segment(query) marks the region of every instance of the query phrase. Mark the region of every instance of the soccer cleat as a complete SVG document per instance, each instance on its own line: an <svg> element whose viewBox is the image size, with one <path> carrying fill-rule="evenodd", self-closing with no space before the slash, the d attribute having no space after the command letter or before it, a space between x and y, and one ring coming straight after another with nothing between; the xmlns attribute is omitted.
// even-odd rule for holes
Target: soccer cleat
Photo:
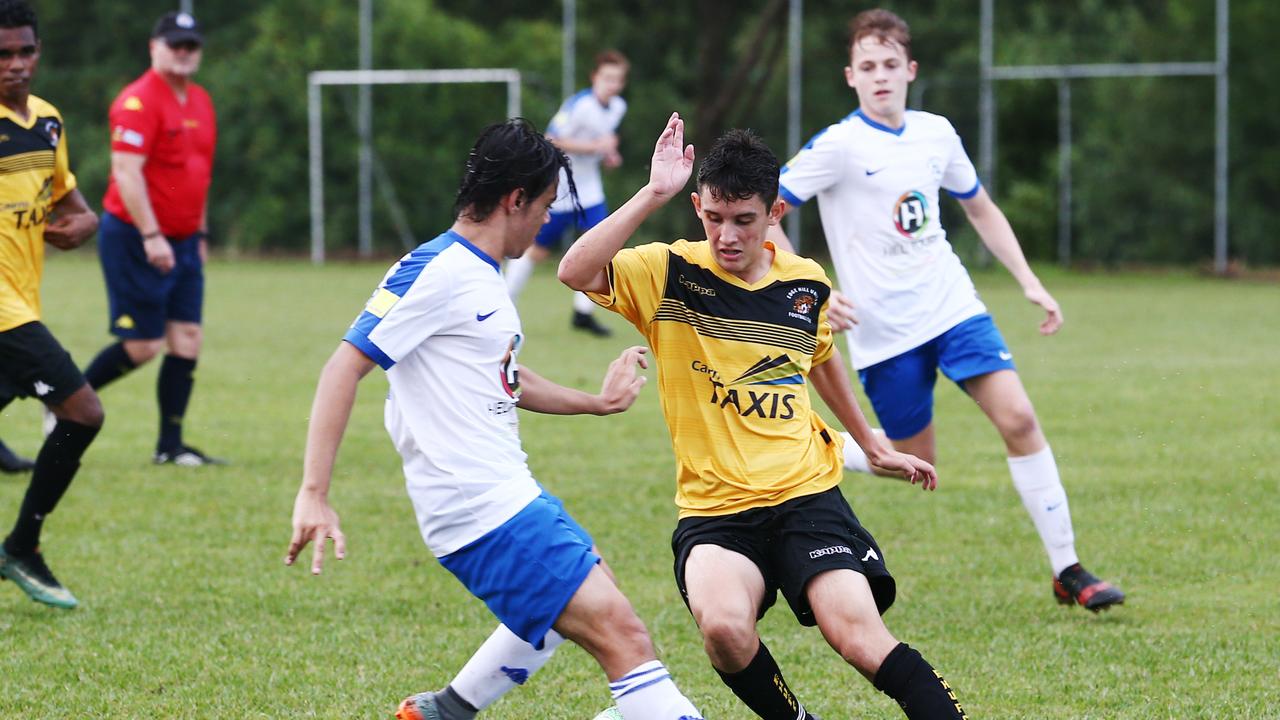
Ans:
<svg viewBox="0 0 1280 720"><path fill-rule="evenodd" d="M29 555L23 556L9 555L0 545L0 578L14 581L32 600L63 609L74 609L79 604L76 599L52 574L38 549Z"/></svg>
<svg viewBox="0 0 1280 720"><path fill-rule="evenodd" d="M597 320L592 313L574 311L571 324L573 329L581 330L597 337L611 337L612 331Z"/></svg>
<svg viewBox="0 0 1280 720"><path fill-rule="evenodd" d="M31 471L35 465L34 461L17 455L6 445L0 440L0 472L9 473L19 473Z"/></svg>
<svg viewBox="0 0 1280 720"><path fill-rule="evenodd" d="M184 445L172 450L164 451L157 451L153 460L156 465L171 464L184 467L196 467L210 465L226 465L227 461L207 455L195 448Z"/></svg>
<svg viewBox="0 0 1280 720"><path fill-rule="evenodd" d="M423 692L404 699L400 704L395 714L396 720L443 720L435 699L436 692Z"/></svg>
<svg viewBox="0 0 1280 720"><path fill-rule="evenodd" d="M1083 568L1078 562L1064 570L1053 582L1054 595L1060 604L1069 605L1078 604L1095 613L1115 605L1124 604L1125 594L1117 587L1096 577Z"/></svg>

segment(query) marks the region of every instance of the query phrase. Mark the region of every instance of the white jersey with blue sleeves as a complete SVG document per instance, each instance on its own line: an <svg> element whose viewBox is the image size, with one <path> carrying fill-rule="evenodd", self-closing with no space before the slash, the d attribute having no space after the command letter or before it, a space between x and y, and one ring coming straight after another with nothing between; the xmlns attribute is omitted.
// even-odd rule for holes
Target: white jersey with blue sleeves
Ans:
<svg viewBox="0 0 1280 720"><path fill-rule="evenodd" d="M521 324L495 261L458 234L450 230L408 253L390 269L344 338L385 369L390 386L383 419L403 462L406 482L424 540L437 557L450 554L507 521L541 493L527 465L518 434L518 354L522 340Z"/></svg>
<svg viewBox="0 0 1280 720"><path fill-rule="evenodd" d="M862 369L917 347L964 320L986 311L965 268L949 243L939 217L939 188L961 199L973 197L981 187L975 169L951 123L943 116L907 110L902 128L892 129L867 117L858 110L815 136L782 170L780 195L794 206L818 197L820 216L842 291L852 300L859 323L849 332L850 357L855 368Z"/></svg>
<svg viewBox="0 0 1280 720"><path fill-rule="evenodd" d="M548 137L578 140L597 140L615 133L627 110L627 104L621 96L613 96L606 105L599 102L590 89L585 89L566 99L549 124L546 133ZM596 154L582 154L568 153L580 204L585 208L604 203L605 197L601 175L601 156ZM562 169L557 199L550 208L555 213L575 211L568 189L567 177Z"/></svg>

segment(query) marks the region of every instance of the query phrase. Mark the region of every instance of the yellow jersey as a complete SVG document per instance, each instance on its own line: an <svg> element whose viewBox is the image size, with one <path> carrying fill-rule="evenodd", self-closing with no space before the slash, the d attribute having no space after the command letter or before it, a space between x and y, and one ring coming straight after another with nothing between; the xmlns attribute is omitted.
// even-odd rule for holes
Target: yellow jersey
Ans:
<svg viewBox="0 0 1280 720"><path fill-rule="evenodd" d="M679 241L672 244L656 243L619 251L608 268L609 292L589 294L595 302L625 317L646 337L657 364L660 401L671 436L677 467L676 501L680 517L725 515L753 508L773 506L796 497L818 493L837 485L842 477L842 440L812 409L807 384L810 369L828 359L835 350L826 311L832 284L821 267L811 260L776 250L770 271L756 283L747 283L717 266L707 242Z"/></svg>
<svg viewBox="0 0 1280 720"><path fill-rule="evenodd" d="M8 107L0 105L0 332L40 319L39 289L44 261L44 229L53 205L76 187L76 179L70 170L63 121L57 108L33 95L28 97L28 116L25 120Z"/></svg>

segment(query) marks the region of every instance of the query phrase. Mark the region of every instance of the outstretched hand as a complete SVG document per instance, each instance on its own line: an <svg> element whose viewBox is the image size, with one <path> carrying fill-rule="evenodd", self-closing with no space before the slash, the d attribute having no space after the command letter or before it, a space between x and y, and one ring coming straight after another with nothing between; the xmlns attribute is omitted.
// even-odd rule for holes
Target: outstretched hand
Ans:
<svg viewBox="0 0 1280 720"><path fill-rule="evenodd" d="M655 194L663 198L669 198L684 187L692 174L694 162L694 146L684 144L684 122L677 112L673 112L665 128L657 140L651 166L649 185Z"/></svg>
<svg viewBox="0 0 1280 720"><path fill-rule="evenodd" d="M1046 319L1040 324L1039 328L1041 335L1050 335L1056 333L1063 323L1064 319L1060 308L1057 302L1043 286L1037 286L1023 291L1026 299L1044 309L1046 313Z"/></svg>
<svg viewBox="0 0 1280 720"><path fill-rule="evenodd" d="M647 377L638 374L637 368L648 369L648 361L645 355L649 350L642 346L634 346L626 349L610 364L603 381L599 397L601 401L601 415L613 414L624 411L634 403L641 389L647 381Z"/></svg>
<svg viewBox="0 0 1280 720"><path fill-rule="evenodd" d="M340 561L346 554L345 537L340 529L338 515L324 498L308 491L304 488L297 494L293 515L293 533L284 561L286 565L293 565L298 556L308 543L314 542L311 571L314 576L320 574L323 567L326 541L332 537L335 555Z"/></svg>
<svg viewBox="0 0 1280 720"><path fill-rule="evenodd" d="M939 481L935 468L929 463L913 455L899 452L895 450L885 448L874 457L867 457L873 469L903 478L912 484L921 483L921 490L935 490Z"/></svg>

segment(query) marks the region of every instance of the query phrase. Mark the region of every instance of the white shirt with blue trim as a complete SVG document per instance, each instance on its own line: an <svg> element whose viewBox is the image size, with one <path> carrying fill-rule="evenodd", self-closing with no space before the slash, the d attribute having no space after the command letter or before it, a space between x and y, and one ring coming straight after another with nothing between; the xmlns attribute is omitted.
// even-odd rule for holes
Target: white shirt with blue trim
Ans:
<svg viewBox="0 0 1280 720"><path fill-rule="evenodd" d="M496 262L457 233L449 231L405 254L388 272L344 338L385 369L390 386L384 414L385 425L402 459L406 482L424 541L438 558L450 554L511 519L541 492L527 465L518 432L518 354L522 340L521 324Z"/></svg>
<svg viewBox="0 0 1280 720"><path fill-rule="evenodd" d="M546 131L547 137L577 140L597 140L616 132L627 110L627 104L621 96L615 96L606 104L602 104L589 89L584 89L566 100L552 119ZM596 154L582 154L568 153L580 204L584 209L606 202L601 175L601 156ZM569 193L567 177L562 169L557 198L550 211L559 213L576 211Z"/></svg>
<svg viewBox="0 0 1280 720"><path fill-rule="evenodd" d="M820 216L842 291L853 301L858 322L848 334L851 363L859 370L918 347L968 318L986 311L968 274L948 241L939 217L939 188L961 199L973 197L981 187L975 169L951 123L943 116L907 110L902 128L892 129L868 118L859 110L816 135L782 170L780 195L795 206L817 197Z"/></svg>

